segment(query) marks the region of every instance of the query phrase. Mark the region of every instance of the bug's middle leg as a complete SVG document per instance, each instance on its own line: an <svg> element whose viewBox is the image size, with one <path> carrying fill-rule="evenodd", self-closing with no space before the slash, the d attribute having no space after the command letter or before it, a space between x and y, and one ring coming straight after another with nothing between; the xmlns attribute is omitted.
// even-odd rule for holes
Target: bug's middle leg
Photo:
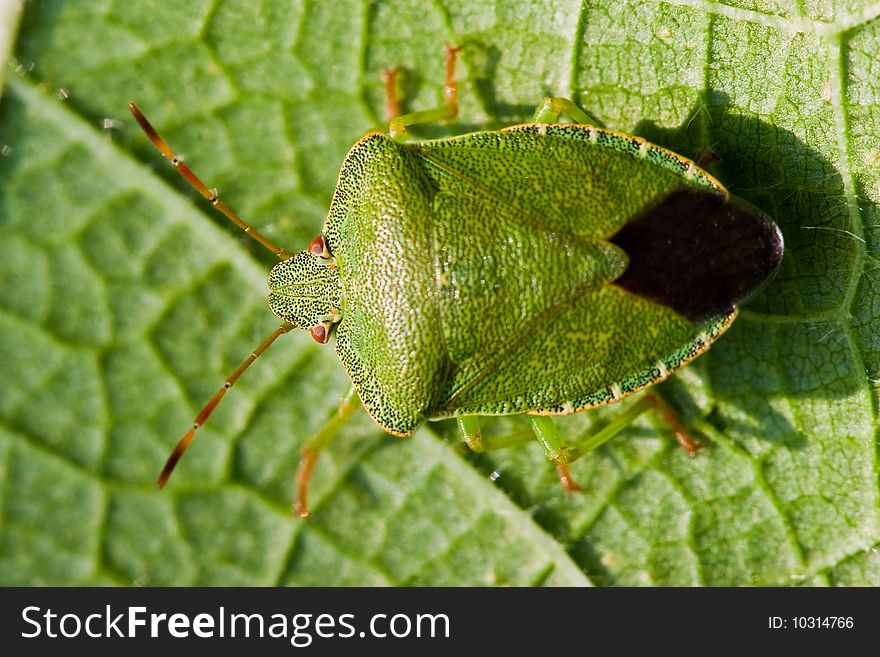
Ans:
<svg viewBox="0 0 880 657"><path fill-rule="evenodd" d="M457 417L457 421L463 440L472 451L480 453L524 445L534 441L534 433L526 427L521 431L501 436L485 436L482 431L478 416Z"/></svg>
<svg viewBox="0 0 880 657"><path fill-rule="evenodd" d="M555 463L560 482L569 493L577 492L582 489L577 485L569 471L568 462L563 455L570 448L563 443L558 429L551 418L544 416L530 416L531 427L518 432L501 436L484 436L477 416L467 416L456 418L464 441L472 451L479 453L526 444L534 441L537 436L548 457Z"/></svg>

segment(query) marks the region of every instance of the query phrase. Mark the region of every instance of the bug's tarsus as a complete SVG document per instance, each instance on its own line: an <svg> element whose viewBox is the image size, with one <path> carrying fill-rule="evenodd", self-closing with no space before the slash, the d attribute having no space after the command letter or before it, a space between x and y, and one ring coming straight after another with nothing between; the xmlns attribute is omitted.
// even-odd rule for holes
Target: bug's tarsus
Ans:
<svg viewBox="0 0 880 657"><path fill-rule="evenodd" d="M696 456L697 452L702 448L702 444L691 436L683 426L678 413L665 401L658 395L653 392L647 392L644 396L648 401L663 422L674 432L676 439L681 446L691 457Z"/></svg>
<svg viewBox="0 0 880 657"><path fill-rule="evenodd" d="M387 120L390 122L402 114L402 110L398 93L398 78L402 69L398 66L393 68L383 69L381 76L385 87L386 105L386 112Z"/></svg>
<svg viewBox="0 0 880 657"><path fill-rule="evenodd" d="M308 487L312 477L314 469L319 457L319 453L314 451L305 445L300 451L300 460L296 475L297 493L293 508L294 514L302 518L307 518L310 514L308 500Z"/></svg>
<svg viewBox="0 0 880 657"><path fill-rule="evenodd" d="M575 481L570 472L568 463L556 462L555 466L559 477L560 482L568 494L574 494L583 490Z"/></svg>
<svg viewBox="0 0 880 657"><path fill-rule="evenodd" d="M223 202L214 190L209 189L205 183L175 154L164 139L160 136L135 103L129 103L129 108L136 121L157 149L175 168L186 181L207 200L217 210L265 248L270 251L281 260L286 260L292 256L292 252L278 246L244 221Z"/></svg>
<svg viewBox="0 0 880 657"><path fill-rule="evenodd" d="M456 78L456 67L457 57L463 46L451 46L445 43L445 71L444 94L444 102L449 112L448 120L455 118L458 113L458 88Z"/></svg>
<svg viewBox="0 0 880 657"><path fill-rule="evenodd" d="M253 362L279 337L295 328L293 324L285 322L270 335L226 380L223 385L202 408L195 419L192 426L179 441L167 460L157 481L157 488L163 488L180 459L195 436L196 431L205 423L228 391Z"/></svg>
<svg viewBox="0 0 880 657"><path fill-rule="evenodd" d="M700 156L696 162L696 165L702 169L705 169L709 166L723 161L721 154L717 151L711 148L707 148Z"/></svg>
<svg viewBox="0 0 880 657"><path fill-rule="evenodd" d="M309 516L308 487L321 452L340 431L360 405L360 399L353 384L342 397L338 409L319 431L308 439L300 451L301 457L296 475L297 496L293 508L294 515L304 518Z"/></svg>

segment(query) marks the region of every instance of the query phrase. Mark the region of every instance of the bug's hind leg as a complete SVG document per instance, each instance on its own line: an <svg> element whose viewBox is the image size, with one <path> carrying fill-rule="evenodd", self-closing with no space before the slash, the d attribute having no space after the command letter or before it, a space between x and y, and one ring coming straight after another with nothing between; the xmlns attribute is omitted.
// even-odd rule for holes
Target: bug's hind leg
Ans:
<svg viewBox="0 0 880 657"><path fill-rule="evenodd" d="M682 424L678 412L657 394L652 392L647 392L644 396L660 418L674 433L677 441L684 450L691 456L695 456L702 446L700 442L695 439Z"/></svg>
<svg viewBox="0 0 880 657"><path fill-rule="evenodd" d="M713 164L724 161L721 154L717 151L709 147L702 153L695 163L700 168L704 169Z"/></svg>
<svg viewBox="0 0 880 657"><path fill-rule="evenodd" d="M458 115L458 96L456 76L456 62L461 46L454 47L447 44L445 52L445 65L446 71L443 92L444 101L443 105L431 109L402 114L397 92L396 82L400 69L396 68L383 71L383 81L385 85L386 97L386 106L389 117L389 135L400 142L408 139L407 127L418 124L452 120Z"/></svg>
<svg viewBox="0 0 880 657"><path fill-rule="evenodd" d="M555 123L559 121L560 117L564 115L576 123L593 125L600 127L605 127L603 123L596 117L581 109L570 100L565 98L557 97L547 97L538 107L535 112L532 121L540 123Z"/></svg>
<svg viewBox="0 0 880 657"><path fill-rule="evenodd" d="M664 423L675 433L676 439L689 455L694 456L701 446L699 442L695 440L683 426L677 412L657 394L653 392L647 392L635 403L615 417L611 422L598 432L585 439L569 450L570 462L597 448L611 439L628 426L643 413L652 408Z"/></svg>
<svg viewBox="0 0 880 657"><path fill-rule="evenodd" d="M568 464L600 446L614 437L647 410L653 409L664 423L674 432L677 440L690 456L694 456L701 446L697 441L692 438L682 424L677 412L658 395L652 392L647 392L638 401L619 414L600 431L573 446L566 444L552 418L547 416L528 416L535 434L549 458L556 463L561 482L566 489L571 492L579 489L568 472Z"/></svg>
<svg viewBox="0 0 880 657"><path fill-rule="evenodd" d="M309 515L308 496L308 486L321 452L340 431L360 405L360 399L352 384L341 399L340 404L336 412L317 433L313 434L306 442L300 451L301 458L296 476L297 490L297 495L293 510L296 515L304 518Z"/></svg>

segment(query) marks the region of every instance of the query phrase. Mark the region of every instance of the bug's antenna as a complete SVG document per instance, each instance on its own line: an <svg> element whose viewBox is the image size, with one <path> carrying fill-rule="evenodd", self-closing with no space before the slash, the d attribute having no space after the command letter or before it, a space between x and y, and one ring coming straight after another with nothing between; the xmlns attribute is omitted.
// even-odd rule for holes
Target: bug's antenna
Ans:
<svg viewBox="0 0 880 657"><path fill-rule="evenodd" d="M188 183L206 199L210 202L212 206L233 222L247 234L275 255L282 261L292 257L293 253L276 245L263 235L244 221L223 202L215 191L210 190L194 172L175 154L142 113L135 103L129 103L129 108L135 119L147 136L164 157L169 160L174 167Z"/></svg>
<svg viewBox="0 0 880 657"><path fill-rule="evenodd" d="M203 407L194 420L193 425L180 440L167 460L157 481L158 488L163 488L175 467L194 437L196 432L207 420L223 398L226 393L253 362L279 337L295 328L293 324L285 322L270 335L226 380L224 384Z"/></svg>

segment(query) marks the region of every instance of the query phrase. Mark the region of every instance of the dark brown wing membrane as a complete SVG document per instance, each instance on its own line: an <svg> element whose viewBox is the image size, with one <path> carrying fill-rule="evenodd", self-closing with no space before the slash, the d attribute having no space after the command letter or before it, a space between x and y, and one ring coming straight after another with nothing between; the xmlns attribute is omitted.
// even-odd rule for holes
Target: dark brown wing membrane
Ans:
<svg viewBox="0 0 880 657"><path fill-rule="evenodd" d="M760 210L735 199L727 200L713 193L696 190L679 190L629 223L609 240L622 248L630 258L629 266L615 284L635 294L663 304L696 323L727 312L733 305L743 301L769 280L778 268L783 252L782 236L774 222Z"/></svg>

